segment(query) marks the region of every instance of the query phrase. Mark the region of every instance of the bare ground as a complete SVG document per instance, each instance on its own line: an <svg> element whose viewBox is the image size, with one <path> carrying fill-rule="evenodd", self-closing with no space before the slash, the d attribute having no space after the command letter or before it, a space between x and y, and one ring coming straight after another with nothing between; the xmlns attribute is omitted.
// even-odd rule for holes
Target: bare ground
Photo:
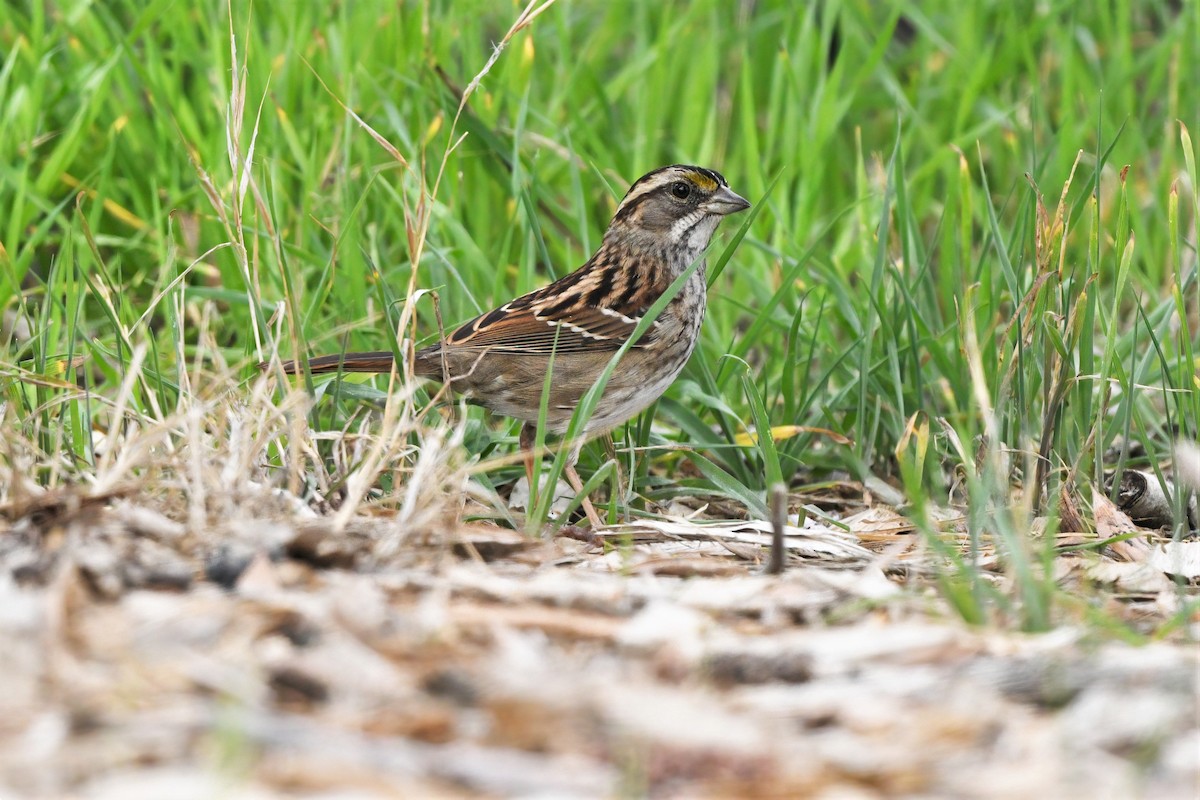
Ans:
<svg viewBox="0 0 1200 800"><path fill-rule="evenodd" d="M710 528L689 523L612 531L599 538L537 540L481 523L430 536L402 529L389 511L358 515L343 531L266 493L261 517L234 518L199 537L157 509L152 498L59 491L8 504L0 525L0 797L162 798L221 797L502 797L1196 797L1200 775L1195 616L1153 643L1127 644L1087 623L1096 614L1123 619L1132 630L1158 631L1196 592L1154 567L1152 542L1134 552L1066 553L1054 565L1061 584L1077 588L1078 607L1063 610L1060 628L1040 636L1012 633L1013 619L973 629L956 620L933 588L931 558L904 519L884 506L842 510L849 532L812 523L788 530L788 570L780 576L763 575L770 533L739 522Z"/></svg>

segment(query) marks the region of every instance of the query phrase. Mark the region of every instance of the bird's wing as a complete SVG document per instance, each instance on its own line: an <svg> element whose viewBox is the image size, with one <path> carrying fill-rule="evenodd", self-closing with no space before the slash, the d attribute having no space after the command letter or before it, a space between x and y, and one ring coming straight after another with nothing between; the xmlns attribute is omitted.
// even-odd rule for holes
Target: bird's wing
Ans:
<svg viewBox="0 0 1200 800"><path fill-rule="evenodd" d="M485 348L490 351L543 354L615 350L624 344L662 289L645 285L626 290L595 270L588 272L587 267L543 288L523 296L465 323L447 337L448 346L456 348ZM641 348L653 347L659 324L657 320L635 346Z"/></svg>

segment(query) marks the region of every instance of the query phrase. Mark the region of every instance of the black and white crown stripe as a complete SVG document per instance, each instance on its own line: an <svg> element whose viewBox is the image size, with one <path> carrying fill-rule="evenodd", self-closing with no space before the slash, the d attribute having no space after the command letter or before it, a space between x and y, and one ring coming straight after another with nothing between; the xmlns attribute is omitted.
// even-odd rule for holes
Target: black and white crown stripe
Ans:
<svg viewBox="0 0 1200 800"><path fill-rule="evenodd" d="M710 188L713 192L720 187L729 187L726 179L719 173L705 168L687 165L672 165L648 173L634 183L619 205L616 214L620 215L623 210L635 206L648 194L688 177L701 177L716 184Z"/></svg>

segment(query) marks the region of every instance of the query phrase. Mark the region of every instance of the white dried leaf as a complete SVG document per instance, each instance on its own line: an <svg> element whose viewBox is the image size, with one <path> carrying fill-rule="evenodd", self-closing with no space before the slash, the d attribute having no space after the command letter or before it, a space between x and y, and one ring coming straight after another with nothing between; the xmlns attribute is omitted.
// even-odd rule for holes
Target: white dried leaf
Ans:
<svg viewBox="0 0 1200 800"><path fill-rule="evenodd" d="M1119 562L1107 560L1102 560L1088 565L1085 571L1089 578L1099 583L1112 585L1117 591L1135 594L1155 594L1171 588L1171 583L1156 566L1143 562Z"/></svg>
<svg viewBox="0 0 1200 800"><path fill-rule="evenodd" d="M548 516L552 519L556 519L566 512L568 506L575 496L575 492L565 480L560 479L556 484L554 498L550 506ZM530 505L530 489L529 482L526 476L522 475L514 485L510 493L508 503L509 508L515 510L528 510ZM546 491L545 475L543 475L539 491Z"/></svg>
<svg viewBox="0 0 1200 800"><path fill-rule="evenodd" d="M621 530L648 529L683 539L726 541L768 547L772 544L772 528L769 522L761 520L746 520L715 522L672 519L668 520L642 520ZM835 528L814 524L801 528L790 525L784 526L784 546L786 550L810 558L850 561L873 558L873 554L859 544L854 534Z"/></svg>
<svg viewBox="0 0 1200 800"><path fill-rule="evenodd" d="M1167 574L1179 576L1190 579L1200 576L1200 541L1180 541L1162 544L1153 548L1150 554L1149 564Z"/></svg>

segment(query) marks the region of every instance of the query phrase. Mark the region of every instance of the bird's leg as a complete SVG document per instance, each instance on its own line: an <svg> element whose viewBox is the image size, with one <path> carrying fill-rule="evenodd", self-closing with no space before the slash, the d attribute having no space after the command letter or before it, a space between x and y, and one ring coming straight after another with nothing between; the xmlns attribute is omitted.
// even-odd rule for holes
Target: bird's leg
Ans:
<svg viewBox="0 0 1200 800"><path fill-rule="evenodd" d="M593 529L597 530L605 525L587 495L583 494L583 484L573 464L569 463L564 469L564 474L568 482L576 493L581 499L581 505Z"/></svg>
<svg viewBox="0 0 1200 800"><path fill-rule="evenodd" d="M524 456L524 461L529 489L530 505L533 507L538 487L535 485L534 474L535 457L533 450L536 443L536 426L527 423L522 426L519 436L519 447Z"/></svg>
<svg viewBox="0 0 1200 800"><path fill-rule="evenodd" d="M583 493L583 484L575 468L583 443L582 439L572 445L564 469L564 474L572 488L580 498L582 507L594 531L604 526L604 524L587 495Z"/></svg>
<svg viewBox="0 0 1200 800"><path fill-rule="evenodd" d="M582 444L576 444L570 451L564 470L564 475L572 488L581 498L581 505L593 529L598 529L604 525L588 497L583 494L583 485L575 467ZM525 456L525 464L530 490L530 502L532 506L540 487L535 486L534 475L534 467L535 459L533 451L536 441L536 426L528 423L523 425L519 437L519 445Z"/></svg>
<svg viewBox="0 0 1200 800"><path fill-rule="evenodd" d="M607 458L614 462L616 473L616 497L620 498L622 506L628 511L628 504L629 498L627 494L629 487L626 482L623 465L618 455L614 440L611 432L603 435L600 440ZM628 513L624 516L628 519Z"/></svg>

